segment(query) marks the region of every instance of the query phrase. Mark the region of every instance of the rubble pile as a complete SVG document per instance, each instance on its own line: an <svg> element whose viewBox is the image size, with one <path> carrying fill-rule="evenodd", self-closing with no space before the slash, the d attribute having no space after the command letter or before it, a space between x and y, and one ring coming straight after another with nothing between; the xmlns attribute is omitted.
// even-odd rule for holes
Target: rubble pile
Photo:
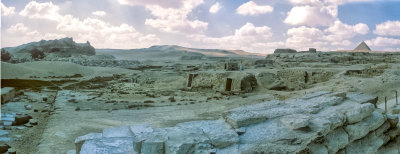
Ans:
<svg viewBox="0 0 400 154"><path fill-rule="evenodd" d="M153 128L147 124L117 127L104 129L102 133L92 133L79 137L75 141L76 148L75 152L80 153L338 153L399 153L400 148L393 143L399 142L398 115L387 114L382 110L376 108L376 97L360 93L335 93L323 91L307 95L301 98L284 101L271 101L253 105L241 107L224 112L219 120L195 121L180 123L173 127L163 128Z"/></svg>

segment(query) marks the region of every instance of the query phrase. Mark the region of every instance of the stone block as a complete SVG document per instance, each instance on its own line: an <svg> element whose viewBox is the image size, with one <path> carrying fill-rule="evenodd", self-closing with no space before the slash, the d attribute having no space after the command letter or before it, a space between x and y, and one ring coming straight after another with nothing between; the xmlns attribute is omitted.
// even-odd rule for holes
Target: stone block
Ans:
<svg viewBox="0 0 400 154"><path fill-rule="evenodd" d="M361 138L368 134L371 131L376 129L382 125L385 121L386 120L384 116L380 113L376 111L374 111L371 116L368 117L357 123L350 125L346 125L348 126L344 127L346 132L348 133L350 142Z"/></svg>
<svg viewBox="0 0 400 154"><path fill-rule="evenodd" d="M309 123L310 117L306 115L302 114L291 114L293 115L288 115L280 118L280 121L286 126L291 129L297 129L307 127Z"/></svg>
<svg viewBox="0 0 400 154"><path fill-rule="evenodd" d="M81 136L75 139L75 144L76 150L77 152L81 151L81 148L84 142L88 140L99 139L102 137L102 133L90 133L88 134L87 134L83 136Z"/></svg>
<svg viewBox="0 0 400 154"><path fill-rule="evenodd" d="M346 113L347 123L352 124L360 121L366 117L370 116L375 109L375 106L373 104L369 103L364 103L366 104L362 104L351 110L347 112Z"/></svg>
<svg viewBox="0 0 400 154"><path fill-rule="evenodd" d="M345 147L349 142L349 137L347 133L345 132L343 128L339 128L335 130L326 135L325 140L325 144L327 148L329 153L335 153L339 150Z"/></svg>

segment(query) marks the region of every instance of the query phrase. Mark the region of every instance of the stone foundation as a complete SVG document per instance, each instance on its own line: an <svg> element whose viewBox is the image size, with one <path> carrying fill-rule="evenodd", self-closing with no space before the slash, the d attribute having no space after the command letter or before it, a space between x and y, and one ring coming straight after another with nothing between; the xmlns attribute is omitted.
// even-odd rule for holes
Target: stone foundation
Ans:
<svg viewBox="0 0 400 154"><path fill-rule="evenodd" d="M224 113L221 119L215 120L184 122L168 128L153 128L148 125L125 126L105 129L102 133L93 133L77 138L75 142L77 153L183 153L229 153L233 154L240 153L366 153L399 153L399 138L398 115L386 115L382 110L375 108L376 97L358 93L343 93L317 92L298 99L283 101L272 101L233 109Z"/></svg>

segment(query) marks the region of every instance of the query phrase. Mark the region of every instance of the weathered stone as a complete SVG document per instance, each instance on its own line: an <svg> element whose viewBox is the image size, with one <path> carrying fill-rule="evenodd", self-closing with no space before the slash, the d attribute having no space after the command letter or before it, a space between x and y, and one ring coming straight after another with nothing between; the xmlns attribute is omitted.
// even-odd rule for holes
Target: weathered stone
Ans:
<svg viewBox="0 0 400 154"><path fill-rule="evenodd" d="M217 148L221 148L229 146L238 142L239 141L238 134L233 130L232 130L230 126L226 124L223 120L217 120L215 121L203 121L187 122L179 124L177 126L191 129L198 128L202 129L202 132L211 140L211 144L215 146Z"/></svg>
<svg viewBox="0 0 400 154"><path fill-rule="evenodd" d="M153 133L152 133L150 137L141 143L141 147L140 149L141 153L163 154L165 150L165 141L167 140L166 131L162 129L155 129Z"/></svg>
<svg viewBox="0 0 400 154"><path fill-rule="evenodd" d="M38 124L37 120L33 119L31 119L30 118L29 123L33 125L37 125Z"/></svg>
<svg viewBox="0 0 400 154"><path fill-rule="evenodd" d="M25 124L29 122L29 119L33 118L29 115L25 114L22 115L17 115L15 116L15 120L14 125L21 125Z"/></svg>
<svg viewBox="0 0 400 154"><path fill-rule="evenodd" d="M100 139L102 137L102 133L89 133L89 134L82 136L79 137L75 139L75 143L76 151L79 152L81 151L81 148L84 142L90 140L96 139Z"/></svg>
<svg viewBox="0 0 400 154"><path fill-rule="evenodd" d="M329 153L335 153L340 149L344 148L349 142L348 138L348 134L345 132L343 128L339 128L329 133L325 138L325 144L327 148Z"/></svg>
<svg viewBox="0 0 400 154"><path fill-rule="evenodd" d="M153 130L151 126L147 124L143 124L139 125L136 125L130 126L130 130L133 134L135 137L139 139L144 137L145 135L150 133L154 131Z"/></svg>
<svg viewBox="0 0 400 154"><path fill-rule="evenodd" d="M328 150L324 145L318 144L313 144L307 147L309 148L311 154L328 154Z"/></svg>
<svg viewBox="0 0 400 154"><path fill-rule="evenodd" d="M9 148L7 152L9 153L7 154L16 154L16 150L12 148Z"/></svg>
<svg viewBox="0 0 400 154"><path fill-rule="evenodd" d="M121 153L119 154L126 153L136 153L134 150L134 144L133 146L134 139L131 137L110 137L108 138L102 138L98 139L88 140L84 142L79 153L82 154L104 153Z"/></svg>
<svg viewBox="0 0 400 154"><path fill-rule="evenodd" d="M352 153L350 154L357 153L363 154L368 153L376 153L381 146L387 142L390 138L384 135L378 136L375 135L375 133L370 133L365 137L350 144L345 148L346 153Z"/></svg>
<svg viewBox="0 0 400 154"><path fill-rule="evenodd" d="M350 124L352 124L360 121L366 117L370 116L375 109L375 106L373 104L369 103L364 103L366 104L362 104L351 110L347 112L346 111L347 122Z"/></svg>
<svg viewBox="0 0 400 154"><path fill-rule="evenodd" d="M309 123L310 117L306 115L300 114L294 114L286 116L280 118L280 120L283 124L291 129L297 129L307 127Z"/></svg>
<svg viewBox="0 0 400 154"><path fill-rule="evenodd" d="M24 106L26 110L31 110L32 108L32 106L30 105L26 105Z"/></svg>
<svg viewBox="0 0 400 154"><path fill-rule="evenodd" d="M224 118L228 124L235 128L238 128L252 124L262 122L267 120L268 119L264 116L250 111L246 112L235 112L225 115Z"/></svg>
<svg viewBox="0 0 400 154"><path fill-rule="evenodd" d="M389 123L390 123L391 127L394 127L392 128L396 127L399 121L399 119L398 115L391 114L387 114L387 116L386 116Z"/></svg>
<svg viewBox="0 0 400 154"><path fill-rule="evenodd" d="M384 123L386 119L385 118L382 114L376 111L374 111L371 116L370 116L359 122L351 125L347 125L345 128L346 132L348 133L350 142L361 138L368 134L368 132L369 132L376 129Z"/></svg>

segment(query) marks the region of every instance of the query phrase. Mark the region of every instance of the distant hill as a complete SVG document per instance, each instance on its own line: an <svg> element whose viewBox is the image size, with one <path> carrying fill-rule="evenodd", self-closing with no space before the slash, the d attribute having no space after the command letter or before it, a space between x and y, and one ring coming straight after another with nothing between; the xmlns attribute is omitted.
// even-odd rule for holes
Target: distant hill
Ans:
<svg viewBox="0 0 400 154"><path fill-rule="evenodd" d="M14 56L26 58L28 58L33 50L37 50L43 52L47 57L47 55L51 55L59 57L69 57L75 55L86 55L90 56L95 55L95 50L93 46L91 46L89 42L83 43L78 43L74 42L72 38L61 38L63 39L49 40L42 40L38 42L33 42L25 44L15 47L8 47L4 48L7 52L11 53Z"/></svg>
<svg viewBox="0 0 400 154"><path fill-rule="evenodd" d="M153 60L162 59L181 59L182 60L200 59L204 57L263 57L263 55L250 53L240 50L233 50L211 49L204 49L188 48L175 45L161 45L157 46L153 46L148 48L136 49L122 50L124 49L96 49L96 53L100 55L103 54L110 54L114 56L118 59L134 60L155 59Z"/></svg>

